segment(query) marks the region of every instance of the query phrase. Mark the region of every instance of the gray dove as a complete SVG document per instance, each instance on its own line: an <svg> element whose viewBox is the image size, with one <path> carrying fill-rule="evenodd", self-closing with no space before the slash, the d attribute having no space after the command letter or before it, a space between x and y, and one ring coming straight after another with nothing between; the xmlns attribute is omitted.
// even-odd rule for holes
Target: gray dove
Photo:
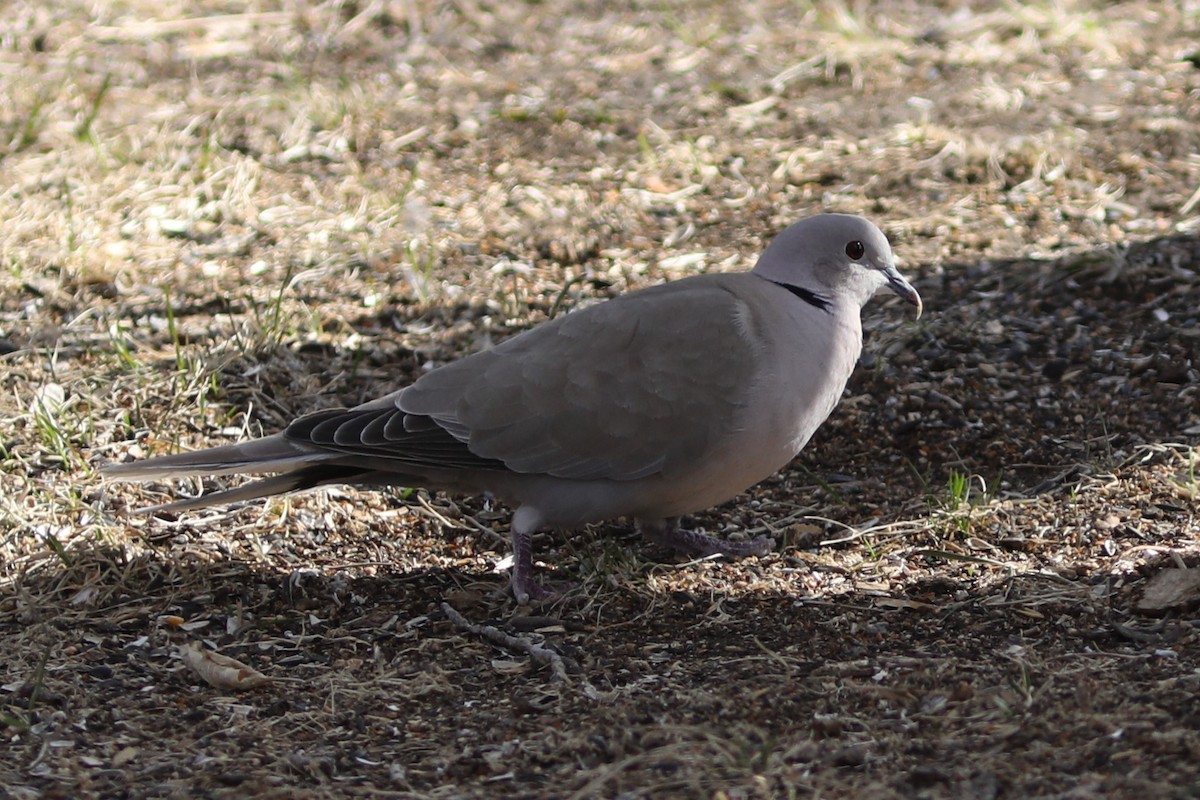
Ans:
<svg viewBox="0 0 1200 800"><path fill-rule="evenodd" d="M633 518L645 536L691 555L761 556L775 546L768 537L737 543L680 528L679 517L723 503L792 461L836 406L863 346L860 309L885 286L922 311L921 296L897 270L888 240L873 223L853 215L825 214L798 221L775 238L749 273L699 275L637 291L563 315L488 349L433 370L401 390L352 408L323 410L300 417L280 433L253 441L108 466L105 471L116 478L155 479L170 476L244 473L277 474L234 488L146 510L179 510L252 499L329 484L421 486L451 492L492 494L515 508L510 527L514 561L510 586L519 604L554 595L533 578L532 535L541 529L567 529L618 517Z"/></svg>

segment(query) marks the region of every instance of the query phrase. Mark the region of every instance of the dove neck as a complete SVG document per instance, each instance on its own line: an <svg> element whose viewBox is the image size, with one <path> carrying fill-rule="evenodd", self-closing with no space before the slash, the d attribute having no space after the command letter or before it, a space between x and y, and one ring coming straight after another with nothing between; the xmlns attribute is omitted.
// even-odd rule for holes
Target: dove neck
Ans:
<svg viewBox="0 0 1200 800"><path fill-rule="evenodd" d="M828 312L831 308L831 304L830 300L808 289L802 287L776 281L770 281L783 288L810 305L820 310Z"/></svg>

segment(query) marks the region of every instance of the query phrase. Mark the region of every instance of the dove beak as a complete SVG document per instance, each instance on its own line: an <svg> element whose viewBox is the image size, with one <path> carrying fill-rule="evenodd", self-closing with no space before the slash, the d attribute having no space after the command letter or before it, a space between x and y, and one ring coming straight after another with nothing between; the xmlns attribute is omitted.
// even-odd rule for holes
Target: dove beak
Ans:
<svg viewBox="0 0 1200 800"><path fill-rule="evenodd" d="M883 271L888 287L907 302L915 306L917 310L916 319L920 319L923 309L923 303L921 297L915 289L897 270L894 266L888 265Z"/></svg>

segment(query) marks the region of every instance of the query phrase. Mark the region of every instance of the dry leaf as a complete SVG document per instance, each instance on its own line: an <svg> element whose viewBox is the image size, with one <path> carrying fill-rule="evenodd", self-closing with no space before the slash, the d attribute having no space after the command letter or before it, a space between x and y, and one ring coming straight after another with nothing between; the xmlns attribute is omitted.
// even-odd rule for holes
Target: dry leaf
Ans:
<svg viewBox="0 0 1200 800"><path fill-rule="evenodd" d="M886 597L879 597L874 599L875 605L879 607L897 609L927 610L935 607L928 603L900 598Z"/></svg>
<svg viewBox="0 0 1200 800"><path fill-rule="evenodd" d="M111 765L114 768L119 768L127 764L135 759L139 752L138 748L128 746L117 752L113 757Z"/></svg>
<svg viewBox="0 0 1200 800"><path fill-rule="evenodd" d="M496 658L491 660L491 665L494 670L503 674L517 674L529 671L529 662L525 660L513 660Z"/></svg>
<svg viewBox="0 0 1200 800"><path fill-rule="evenodd" d="M675 191L675 188L667 184L659 177L654 175L649 175L645 181L645 186L648 191L660 194L667 194Z"/></svg>
<svg viewBox="0 0 1200 800"><path fill-rule="evenodd" d="M1137 604L1137 611L1155 613L1190 605L1200 601L1200 569L1164 569L1148 581L1141 599Z"/></svg>
<svg viewBox="0 0 1200 800"><path fill-rule="evenodd" d="M47 383L36 390L33 401L30 406L29 413L35 417L44 417L52 419L66 406L66 391L61 385L54 383Z"/></svg>
<svg viewBox="0 0 1200 800"><path fill-rule="evenodd" d="M221 654L203 649L200 645L195 644L179 648L179 654L182 661L210 685L221 689L241 691L258 687L269 683L271 679L254 669L237 660Z"/></svg>
<svg viewBox="0 0 1200 800"><path fill-rule="evenodd" d="M70 598L69 603L74 606L85 606L90 605L93 600L98 596L99 590L92 586L88 586L81 589L74 595Z"/></svg>

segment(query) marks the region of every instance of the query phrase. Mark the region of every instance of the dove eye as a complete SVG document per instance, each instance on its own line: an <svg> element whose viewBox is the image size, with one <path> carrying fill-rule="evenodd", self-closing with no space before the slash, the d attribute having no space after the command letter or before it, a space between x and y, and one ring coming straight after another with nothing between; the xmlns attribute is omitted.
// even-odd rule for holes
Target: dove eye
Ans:
<svg viewBox="0 0 1200 800"><path fill-rule="evenodd" d="M847 243L845 250L846 255L852 260L857 261L863 257L865 253L865 246L861 241L855 240Z"/></svg>

